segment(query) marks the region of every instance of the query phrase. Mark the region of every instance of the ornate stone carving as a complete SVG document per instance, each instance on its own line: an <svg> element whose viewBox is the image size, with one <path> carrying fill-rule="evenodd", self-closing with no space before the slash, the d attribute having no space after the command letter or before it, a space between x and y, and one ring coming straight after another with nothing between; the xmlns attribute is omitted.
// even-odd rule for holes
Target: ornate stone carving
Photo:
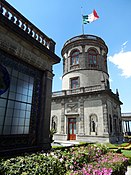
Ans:
<svg viewBox="0 0 131 175"><path fill-rule="evenodd" d="M73 103L75 104L67 104L66 111L66 113L78 113L78 103Z"/></svg>

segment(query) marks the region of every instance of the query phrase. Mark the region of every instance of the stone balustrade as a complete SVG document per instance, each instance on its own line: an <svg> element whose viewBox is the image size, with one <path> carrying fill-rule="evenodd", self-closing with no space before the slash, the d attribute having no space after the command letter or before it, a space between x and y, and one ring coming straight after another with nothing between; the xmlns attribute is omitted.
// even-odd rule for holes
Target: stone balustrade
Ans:
<svg viewBox="0 0 131 175"><path fill-rule="evenodd" d="M68 90L58 91L52 93L52 97L62 96L76 94L88 92L92 92L102 90L104 90L101 85L95 85L97 86L84 87L73 89Z"/></svg>
<svg viewBox="0 0 131 175"><path fill-rule="evenodd" d="M96 36L92 35L80 35L82 36L77 36L70 39L64 44L64 46L68 45L68 44L78 40L84 39L93 40L99 41L99 42L104 44L104 41L100 38Z"/></svg>
<svg viewBox="0 0 131 175"><path fill-rule="evenodd" d="M4 0L0 0L0 16L4 16L5 17L20 28L20 29L24 31L33 38L41 44L45 46L48 49L53 52L54 52L55 48L55 42L51 39L48 37L41 31L28 20L14 8L7 2Z"/></svg>

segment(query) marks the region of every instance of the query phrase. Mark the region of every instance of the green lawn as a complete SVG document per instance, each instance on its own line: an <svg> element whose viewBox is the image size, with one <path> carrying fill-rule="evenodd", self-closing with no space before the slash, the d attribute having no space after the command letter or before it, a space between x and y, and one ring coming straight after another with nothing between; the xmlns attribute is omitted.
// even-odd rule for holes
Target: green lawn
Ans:
<svg viewBox="0 0 131 175"><path fill-rule="evenodd" d="M131 158L131 150L121 150L123 155L125 155L127 157Z"/></svg>

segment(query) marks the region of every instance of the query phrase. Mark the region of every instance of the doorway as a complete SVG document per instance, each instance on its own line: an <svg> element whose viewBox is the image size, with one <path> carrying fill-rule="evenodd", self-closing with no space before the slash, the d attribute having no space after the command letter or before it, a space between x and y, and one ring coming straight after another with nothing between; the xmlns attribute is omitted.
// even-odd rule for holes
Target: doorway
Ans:
<svg viewBox="0 0 131 175"><path fill-rule="evenodd" d="M68 140L76 140L76 118L68 118Z"/></svg>

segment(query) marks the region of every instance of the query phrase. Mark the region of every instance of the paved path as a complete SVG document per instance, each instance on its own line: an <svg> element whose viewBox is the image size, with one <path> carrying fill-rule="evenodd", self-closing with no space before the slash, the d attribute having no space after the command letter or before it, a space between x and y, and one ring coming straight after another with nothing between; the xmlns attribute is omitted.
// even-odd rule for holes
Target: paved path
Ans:
<svg viewBox="0 0 131 175"><path fill-rule="evenodd" d="M131 166L129 167L127 167L127 171L125 175L131 175Z"/></svg>
<svg viewBox="0 0 131 175"><path fill-rule="evenodd" d="M52 144L53 147L53 145L56 146L72 146L76 144L79 144L79 142L75 141L61 141L57 140L59 141L55 140Z"/></svg>

